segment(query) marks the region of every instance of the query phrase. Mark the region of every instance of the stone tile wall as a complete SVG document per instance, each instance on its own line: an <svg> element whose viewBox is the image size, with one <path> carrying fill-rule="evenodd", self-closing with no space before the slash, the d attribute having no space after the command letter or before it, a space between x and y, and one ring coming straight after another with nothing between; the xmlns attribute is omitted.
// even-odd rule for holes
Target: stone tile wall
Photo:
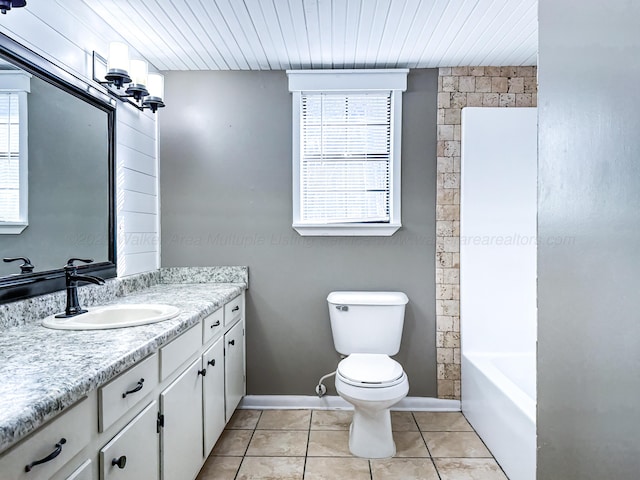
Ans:
<svg viewBox="0 0 640 480"><path fill-rule="evenodd" d="M439 398L460 399L460 255L460 194L461 110L465 107L531 107L537 105L537 67L527 66L523 67L455 67L439 69L438 92L437 149L436 258L436 306L437 378Z"/></svg>

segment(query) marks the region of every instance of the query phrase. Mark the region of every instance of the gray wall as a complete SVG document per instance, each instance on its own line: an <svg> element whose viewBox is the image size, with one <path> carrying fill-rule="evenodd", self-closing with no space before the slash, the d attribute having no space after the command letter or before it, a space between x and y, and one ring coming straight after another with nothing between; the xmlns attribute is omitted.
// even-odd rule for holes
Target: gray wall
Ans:
<svg viewBox="0 0 640 480"><path fill-rule="evenodd" d="M33 75L31 79L31 92L28 96L28 181L29 185L28 226L20 235L0 235L0 257L28 256L38 271L62 268L70 257L93 258L97 261L108 261L108 216L109 212L108 119L107 113ZM0 276L19 273L19 263L0 263Z"/></svg>
<svg viewBox="0 0 640 480"><path fill-rule="evenodd" d="M410 396L436 396L434 258L437 70L417 70L410 72L407 91L403 96L402 180L403 229L390 238L301 237L292 229L291 156L292 130L291 98L285 72L170 72L165 76L167 105L160 115L162 246L162 266L248 265L250 269L250 288L247 299L247 377L249 394L313 394L319 377L335 369L339 358L333 347L325 296L332 290L402 290L409 296L401 353L396 357L403 365L411 382Z"/></svg>
<svg viewBox="0 0 640 480"><path fill-rule="evenodd" d="M638 316L640 292L640 141L640 98L637 93L640 74L638 20L640 16L640 2L587 0L539 0L539 232L542 242L538 248L539 302L538 361L538 479L597 479L636 480L640 474L640 322ZM576 240L555 246L544 243L549 239L568 236Z"/></svg>

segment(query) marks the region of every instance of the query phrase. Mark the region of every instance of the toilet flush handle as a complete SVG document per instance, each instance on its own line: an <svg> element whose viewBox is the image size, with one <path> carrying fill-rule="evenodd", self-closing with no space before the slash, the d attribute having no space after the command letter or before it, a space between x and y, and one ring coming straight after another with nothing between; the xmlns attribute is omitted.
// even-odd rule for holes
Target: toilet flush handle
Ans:
<svg viewBox="0 0 640 480"><path fill-rule="evenodd" d="M336 309L340 311L347 312L349 309L350 308L346 305L336 305Z"/></svg>

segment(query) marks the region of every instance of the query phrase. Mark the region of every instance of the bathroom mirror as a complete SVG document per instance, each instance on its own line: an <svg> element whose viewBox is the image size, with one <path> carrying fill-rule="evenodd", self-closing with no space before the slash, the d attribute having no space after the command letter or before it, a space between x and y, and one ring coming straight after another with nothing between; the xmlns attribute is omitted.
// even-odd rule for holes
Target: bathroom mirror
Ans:
<svg viewBox="0 0 640 480"><path fill-rule="evenodd" d="M27 180L9 185L14 191L12 199L18 198L21 191L26 193L26 216L20 220L21 225L13 230L0 227L0 257L28 257L36 268L31 272L21 273L21 261L7 263L0 261L0 304L62 289L65 285L62 267L72 257L94 259L94 263L80 267L81 271L107 278L115 276L114 214L114 141L115 102L107 95L0 33L0 76L11 77L17 73L21 80L22 97L27 103L20 116L12 115L10 121L5 109L4 120L0 120L0 147L6 132L22 128L22 120L26 117L26 168L20 171ZM5 160L0 187L6 189L11 170L6 164L9 160L6 152L0 151L0 161ZM0 88L0 97L9 98L11 83L5 82L5 89ZM12 154L14 163L20 161L19 155Z"/></svg>

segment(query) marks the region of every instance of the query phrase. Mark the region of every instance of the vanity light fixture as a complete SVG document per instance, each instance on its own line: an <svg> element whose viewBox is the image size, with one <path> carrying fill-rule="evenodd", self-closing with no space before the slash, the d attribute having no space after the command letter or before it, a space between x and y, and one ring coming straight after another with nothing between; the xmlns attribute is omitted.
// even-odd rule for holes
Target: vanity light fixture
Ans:
<svg viewBox="0 0 640 480"><path fill-rule="evenodd" d="M6 14L7 12L13 8L18 8L26 6L26 0L0 0L0 11L2 14Z"/></svg>
<svg viewBox="0 0 640 480"><path fill-rule="evenodd" d="M149 109L155 113L157 109L165 106L163 101L164 91L164 79L162 75L155 73L148 73L148 63L142 60L129 59L128 45L120 42L112 42L109 46L109 56L107 60L93 51L93 80L107 87L108 92L115 97L131 104L140 110Z"/></svg>

